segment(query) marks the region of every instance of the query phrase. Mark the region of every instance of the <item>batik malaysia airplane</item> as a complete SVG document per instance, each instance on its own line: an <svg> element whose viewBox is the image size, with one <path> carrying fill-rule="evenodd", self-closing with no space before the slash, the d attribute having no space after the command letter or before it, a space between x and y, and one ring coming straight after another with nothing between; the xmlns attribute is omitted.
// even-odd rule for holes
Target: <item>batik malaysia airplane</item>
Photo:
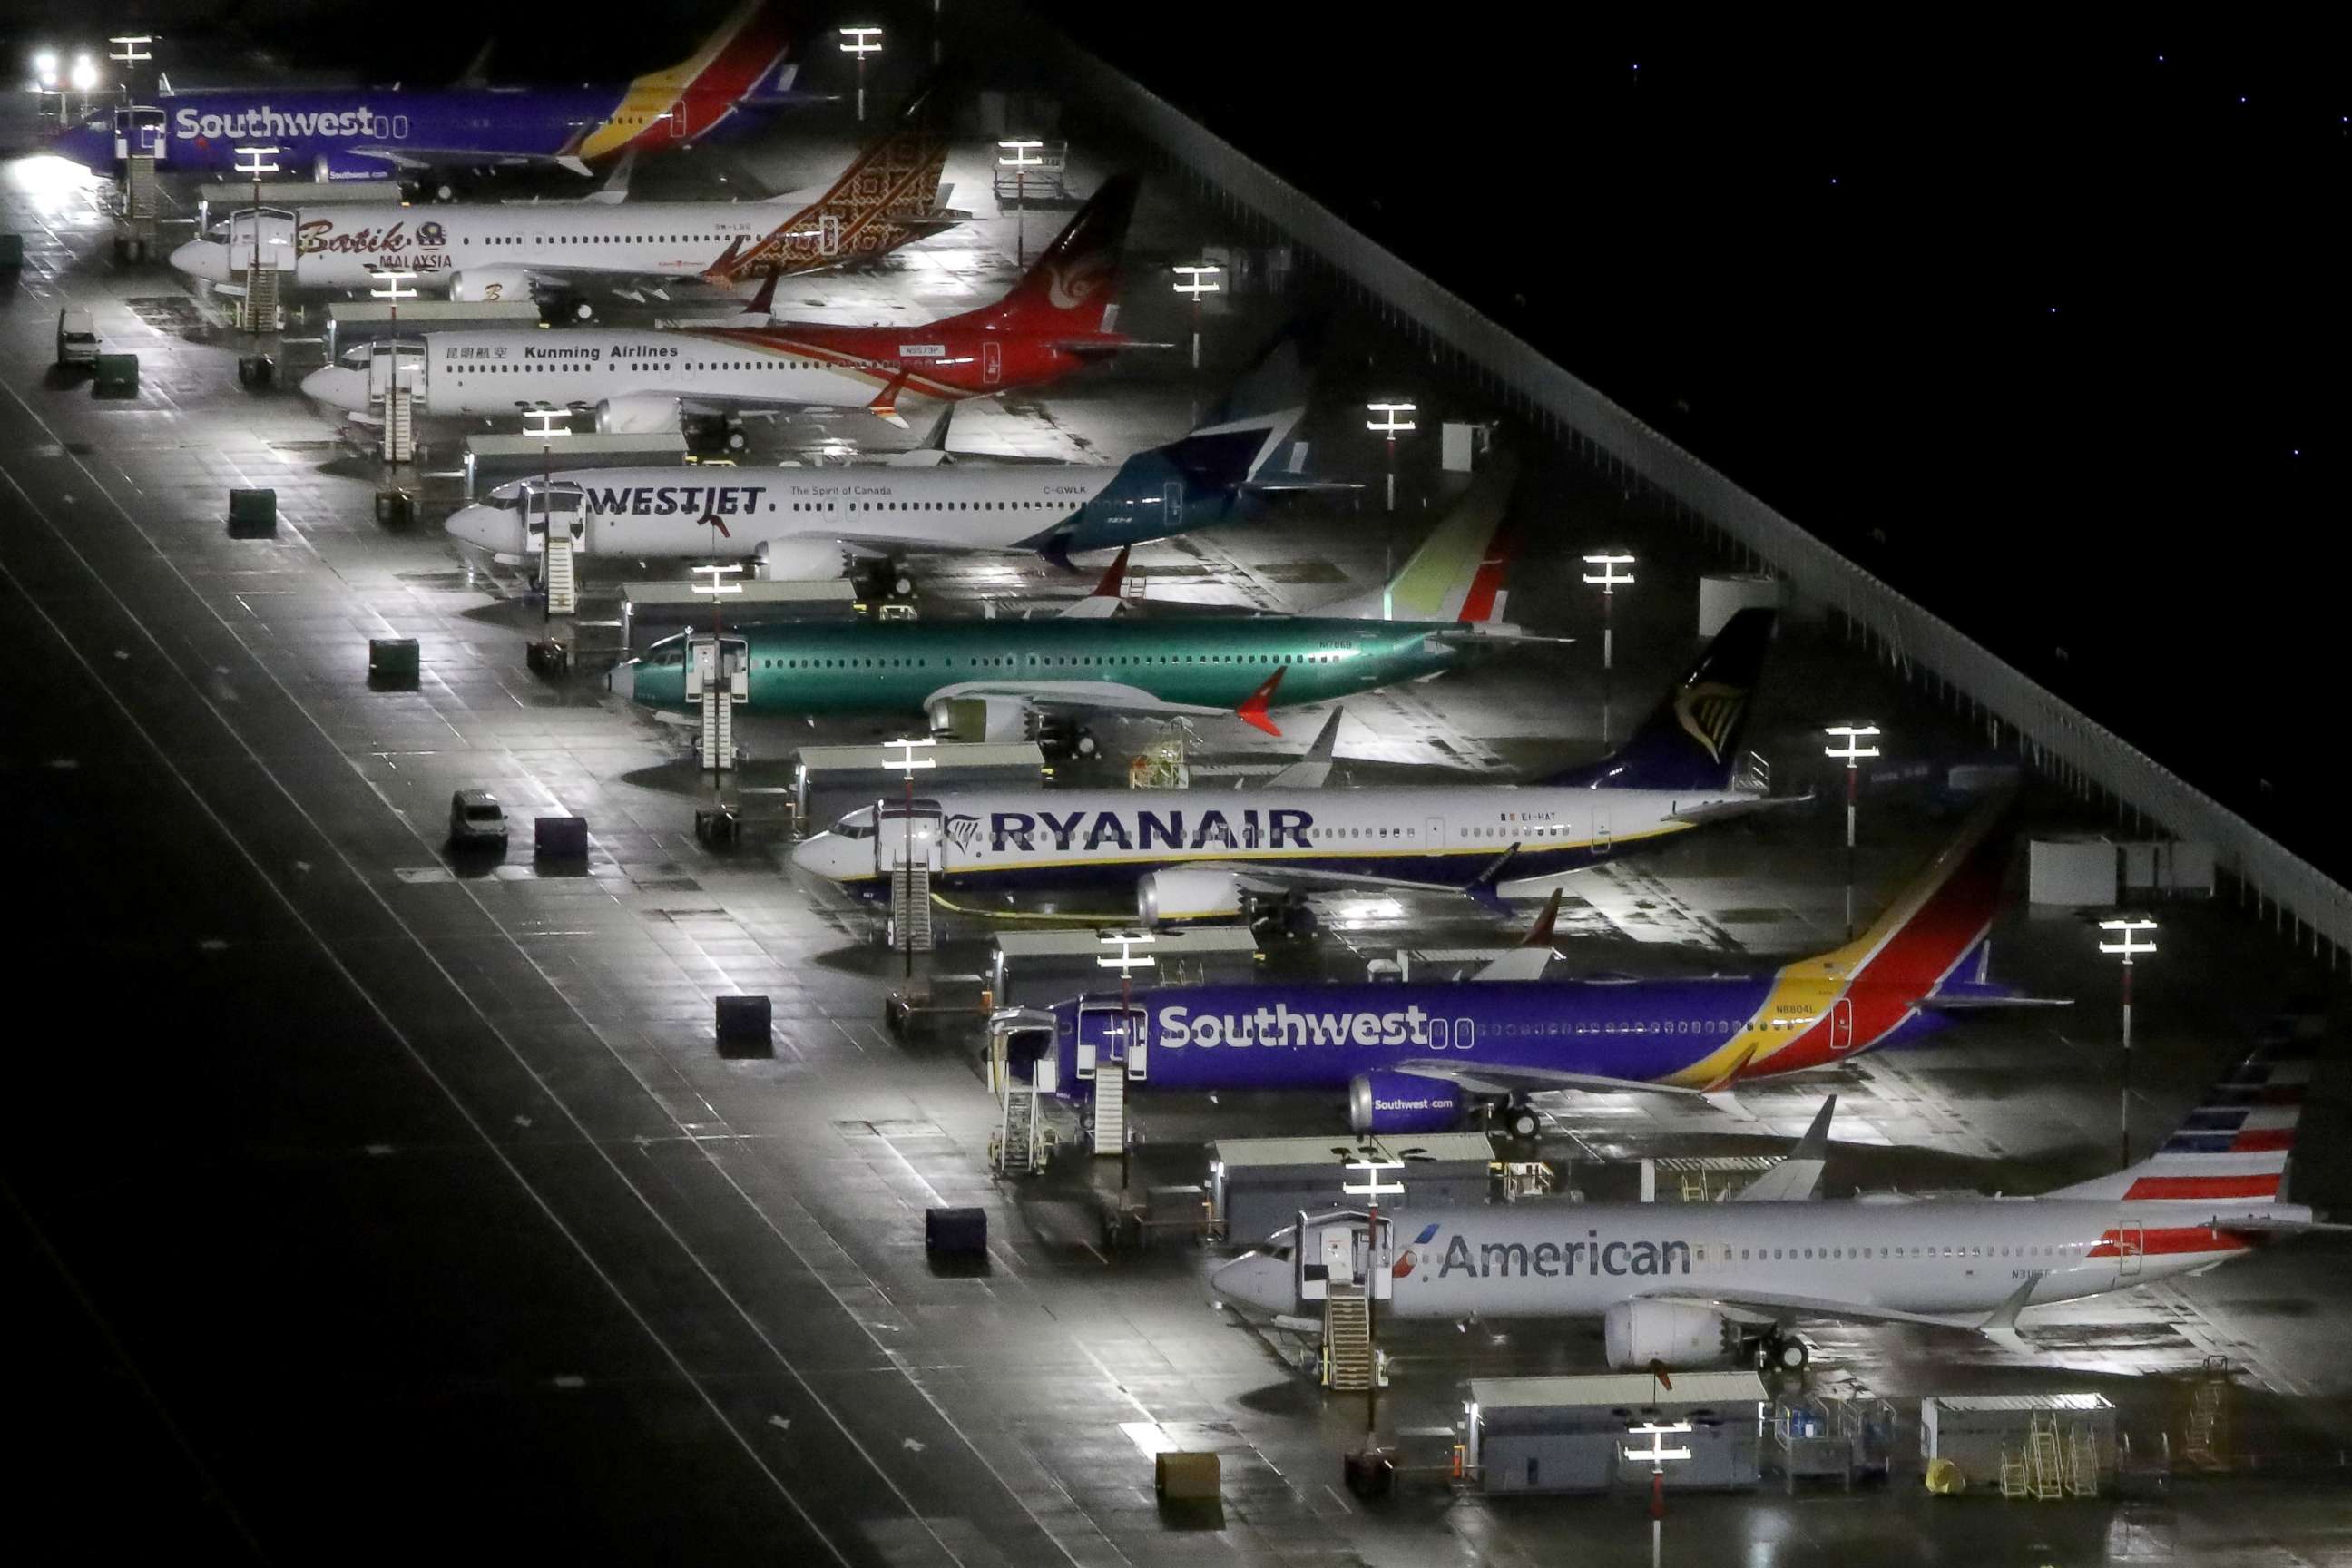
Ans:
<svg viewBox="0 0 2352 1568"><path fill-rule="evenodd" d="M225 88L163 96L154 109L98 110L52 138L47 150L101 174L115 173L123 145L140 134L138 117L161 112L153 141L160 165L170 170L233 174L239 145L271 144L281 169L305 172L322 184L384 180L437 168L541 164L588 174L592 165L626 152L653 153L688 146L741 119L802 101L792 93L793 31L764 0L748 0L688 59L618 87L541 88L454 87L441 89Z"/></svg>
<svg viewBox="0 0 2352 1568"><path fill-rule="evenodd" d="M2013 839L2000 826L2011 803L2005 792L1979 805L1959 833L1859 938L1764 975L1594 981L1535 979L1520 967L1493 965L1475 981L1138 988L1123 1005L1117 993L1074 997L1047 1010L1005 1015L994 1026L1000 1034L1052 1026L1054 1090L1085 1107L1101 1061L1125 1059L1129 1082L1155 1091L1313 1090L1344 1096L1358 1131L1401 1134L1451 1127L1476 1103L1504 1103L1512 1131L1532 1136L1540 1122L1527 1096L1553 1090L1639 1090L1689 1095L1717 1093L1742 1081L1830 1065L1938 1027L1953 1014L2053 1004L2023 996L1989 978L1990 932ZM1549 916L1523 951L1549 957ZM1042 1041L1017 1054L1042 1058Z"/></svg>
<svg viewBox="0 0 2352 1568"><path fill-rule="evenodd" d="M772 579L820 579L891 564L906 552L1038 552L1066 564L1069 553L1118 548L1237 520L1255 512L1264 497L1310 486L1295 468L1260 474L1306 414L1307 380L1295 344L1279 343L1200 427L1176 441L1139 452L1116 466L950 459L944 448L948 409L927 445L880 462L842 468L578 469L509 481L446 520L448 537L507 561L526 562L543 552L547 526L570 523L577 553L632 560L680 557L755 560ZM913 584L903 567L891 567L903 594Z"/></svg>
<svg viewBox="0 0 2352 1568"><path fill-rule="evenodd" d="M1114 888L1148 924L1229 918L1268 900L1285 904L1284 919L1306 926L1302 893L1369 887L1461 892L1491 889L1500 880L1566 873L1770 803L1740 781L1746 719L1775 622L1772 611L1755 607L1735 615L1620 752L1529 785L1409 785L1337 790L1276 783L1233 797L1187 791L954 792L924 803L937 826L924 845L936 892L997 892L1086 886ZM873 897L886 896L899 847L901 814L885 813L891 832L878 832L876 808L863 808L795 847L793 864ZM1244 622L1243 633L1274 635L1285 622ZM1324 673L1313 665L1290 671L1289 680ZM1372 619L1365 631L1380 637L1390 629ZM1356 612L1377 616L1377 602Z"/></svg>
<svg viewBox="0 0 2352 1568"><path fill-rule="evenodd" d="M584 285L599 285L640 303L680 285L730 287L765 279L872 263L910 241L940 232L968 216L939 205L947 142L931 131L909 124L864 151L830 187L754 203L625 202L617 185L583 201L451 205L425 208L338 205L261 218L260 246L281 266L280 283L299 289L355 290L373 287L379 268L415 273L419 289L466 303L578 295ZM169 259L178 272L227 288L238 286L256 249L250 214L239 213L205 237L178 247Z"/></svg>
<svg viewBox="0 0 2352 1568"><path fill-rule="evenodd" d="M2314 1231L2352 1232L2282 1196L2313 1066L2310 1041L2263 1043L2210 1090L2156 1153L2117 1173L2034 1197L1913 1198L1878 1194L1827 1202L1815 1196L1828 1145L1828 1105L1789 1164L1768 1171L1734 1201L1717 1205L1537 1202L1413 1213L1373 1225L1363 1214L1311 1215L1239 1258L1210 1267L1212 1290L1242 1309L1291 1318L1315 1313L1330 1279L1370 1286L1396 1319L1601 1319L1608 1363L1623 1371L1740 1363L1792 1373L1811 1354L1793 1326L1805 1320L1972 1328L2027 1353L2018 1314L2033 1305L2089 1298L2194 1273L2244 1256L2267 1239Z"/></svg>
<svg viewBox="0 0 2352 1568"><path fill-rule="evenodd" d="M1117 269L1138 186L1132 176L1107 181L1005 298L996 303L923 326L847 326L776 322L759 326L593 331L464 331L422 334L422 352L399 355L399 374L418 415L509 416L538 406L593 409L600 432L659 433L677 430L685 415L733 415L795 406L861 407L903 426L897 405L902 396L954 401L1044 384L1135 342L1115 331ZM364 420L382 395L368 369L329 365L304 377L303 393Z"/></svg>

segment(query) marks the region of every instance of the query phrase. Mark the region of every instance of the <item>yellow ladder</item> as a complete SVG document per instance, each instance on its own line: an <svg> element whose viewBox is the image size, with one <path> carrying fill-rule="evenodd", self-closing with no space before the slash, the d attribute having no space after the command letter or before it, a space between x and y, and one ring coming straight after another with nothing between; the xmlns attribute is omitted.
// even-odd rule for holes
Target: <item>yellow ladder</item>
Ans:
<svg viewBox="0 0 2352 1568"><path fill-rule="evenodd" d="M2039 1500L2058 1500L2065 1495L2065 1480L2056 1421L2053 1415L2045 1425L2040 1415L2030 1419L2026 1466L2032 1496Z"/></svg>
<svg viewBox="0 0 2352 1568"><path fill-rule="evenodd" d="M1334 1283L1325 1302L1323 1345L1321 1362L1324 1386L1339 1392L1362 1392L1371 1388L1374 1371L1369 1300L1360 1289Z"/></svg>

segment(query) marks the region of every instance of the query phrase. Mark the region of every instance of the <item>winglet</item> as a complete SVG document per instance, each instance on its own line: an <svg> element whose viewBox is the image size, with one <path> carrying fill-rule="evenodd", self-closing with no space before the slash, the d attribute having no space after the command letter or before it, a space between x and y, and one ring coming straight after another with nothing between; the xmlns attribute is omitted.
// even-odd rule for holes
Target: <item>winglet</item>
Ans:
<svg viewBox="0 0 2352 1568"><path fill-rule="evenodd" d="M1270 717L1271 700L1288 668L1286 664L1281 666L1234 710L1237 717L1252 726L1278 738L1282 732ZM1122 566L1125 553L1122 550L1121 563Z"/></svg>
<svg viewBox="0 0 2352 1568"><path fill-rule="evenodd" d="M1485 964L1472 978L1478 981L1540 979L1553 954L1552 946L1554 931L1561 898L1561 889L1556 888L1519 943Z"/></svg>
<svg viewBox="0 0 2352 1568"><path fill-rule="evenodd" d="M2019 1330L2019 1316L2029 1302L2044 1272L2037 1270L2029 1274L2022 1283L1978 1325L1979 1331L2007 1348L2021 1351L2029 1350Z"/></svg>
<svg viewBox="0 0 2352 1568"><path fill-rule="evenodd" d="M1122 587L1128 566L1129 547L1123 546L1094 590L1087 595L1065 606L1059 613L1059 618L1086 619L1106 619L1118 615L1124 606Z"/></svg>
<svg viewBox="0 0 2352 1568"><path fill-rule="evenodd" d="M1344 717L1344 706L1335 706L1312 743L1302 756L1263 781L1259 788L1320 788L1328 782L1336 752L1336 740Z"/></svg>
<svg viewBox="0 0 2352 1568"><path fill-rule="evenodd" d="M910 373L902 368L885 385L867 406L870 413L901 428L909 428L908 423L898 413L896 405L898 396L904 388ZM764 290L772 295L772 283Z"/></svg>
<svg viewBox="0 0 2352 1568"><path fill-rule="evenodd" d="M1828 1152L1831 1125L1837 1101L1837 1095L1832 1094L1826 1097L1814 1121L1788 1157L1791 1159L1824 1161Z"/></svg>
<svg viewBox="0 0 2352 1568"><path fill-rule="evenodd" d="M772 320L774 312L774 298L781 272L771 271L765 277L752 298L744 307L743 314Z"/></svg>
<svg viewBox="0 0 2352 1568"><path fill-rule="evenodd" d="M742 237L739 236L730 240L725 250L700 274L705 279L717 284L734 281L734 270L742 245Z"/></svg>
<svg viewBox="0 0 2352 1568"><path fill-rule="evenodd" d="M1743 1047L1740 1052L1728 1065L1723 1073L1707 1084L1701 1086L1700 1092L1705 1095L1713 1095L1726 1091L1746 1068L1758 1048L1758 1042L1751 1041Z"/></svg>

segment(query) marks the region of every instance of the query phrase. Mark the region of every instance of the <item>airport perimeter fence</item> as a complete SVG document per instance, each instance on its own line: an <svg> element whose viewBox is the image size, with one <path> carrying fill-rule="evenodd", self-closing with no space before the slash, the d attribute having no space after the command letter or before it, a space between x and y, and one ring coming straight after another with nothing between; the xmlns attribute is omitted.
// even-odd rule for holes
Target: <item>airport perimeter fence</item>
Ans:
<svg viewBox="0 0 2352 1568"><path fill-rule="evenodd" d="M1543 353L1131 79L1042 22L1034 29L1048 50L1059 53L1074 93L1155 147L1211 199L1287 238L1381 310L1393 328L1453 358L1537 425L1573 443L1593 460L1748 551L1799 594L1830 607L1880 644L1905 672L1932 675L2011 733L2026 762L2083 795L2103 794L2177 838L2212 844L2218 867L2275 927L2334 968L2352 952L2352 891L1931 612L1880 581L1546 357Z"/></svg>

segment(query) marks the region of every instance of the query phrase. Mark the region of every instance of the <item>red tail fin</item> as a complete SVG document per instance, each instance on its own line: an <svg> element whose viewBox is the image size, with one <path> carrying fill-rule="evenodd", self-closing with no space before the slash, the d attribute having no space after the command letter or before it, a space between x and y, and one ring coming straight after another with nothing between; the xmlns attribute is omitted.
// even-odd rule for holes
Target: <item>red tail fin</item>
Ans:
<svg viewBox="0 0 2352 1568"><path fill-rule="evenodd" d="M973 313L966 320L1004 330L1045 333L1058 330L1078 334L1104 331L1108 308L1115 303L1118 268L1139 185L1133 175L1118 175L1105 184L1040 256L1029 273L996 305Z"/></svg>
<svg viewBox="0 0 2352 1568"><path fill-rule="evenodd" d="M1282 666L1235 709L1236 716L1254 727L1278 738L1282 732L1270 718L1270 702L1287 668L1286 664Z"/></svg>
<svg viewBox="0 0 2352 1568"><path fill-rule="evenodd" d="M772 0L746 0L693 57L672 69L686 76L681 91L706 106L730 105L751 92L784 62L793 41L793 34ZM697 122L690 128L698 132L706 127Z"/></svg>

